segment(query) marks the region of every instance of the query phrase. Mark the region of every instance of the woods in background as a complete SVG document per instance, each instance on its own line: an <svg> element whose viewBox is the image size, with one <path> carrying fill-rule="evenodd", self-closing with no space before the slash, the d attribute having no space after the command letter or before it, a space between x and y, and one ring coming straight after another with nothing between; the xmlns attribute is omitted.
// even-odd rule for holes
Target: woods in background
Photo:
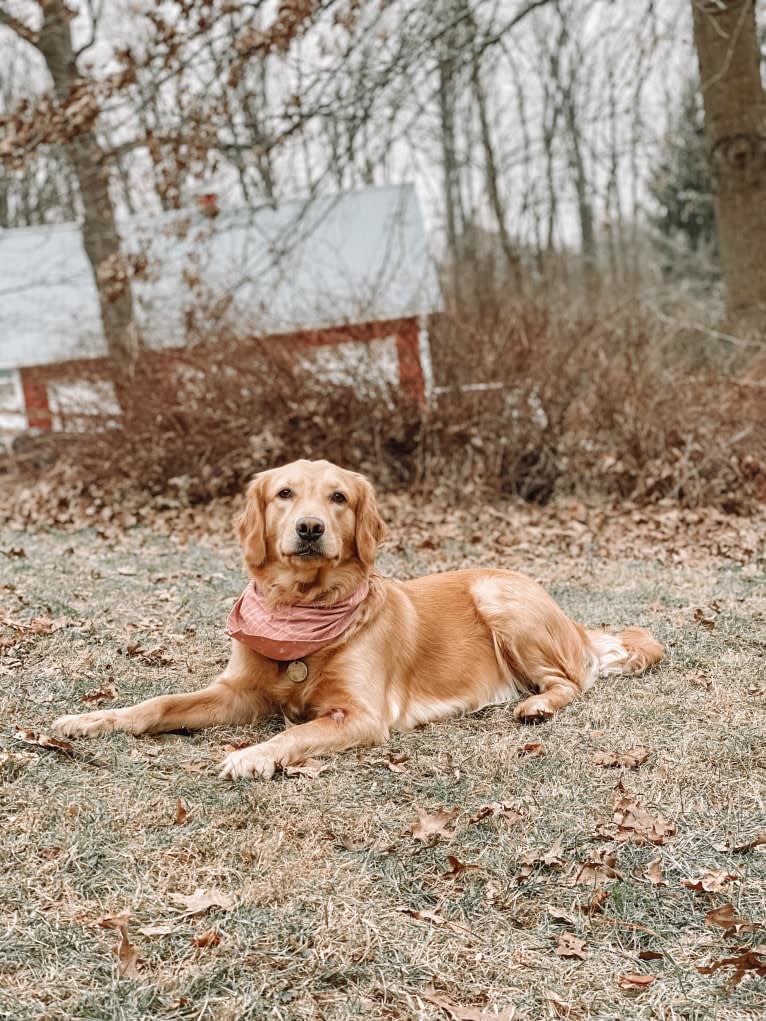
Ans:
<svg viewBox="0 0 766 1021"><path fill-rule="evenodd" d="M439 236L449 300L459 307L488 285L521 293L537 281L562 282L590 299L602 286L649 290L660 300L662 277L716 279L717 248L710 224L714 184L722 266L731 321L763 322L766 279L759 269L766 240L766 205L758 201L766 149L766 112L753 0L692 0L691 6L594 0L440 0L432 5L406 0L383 4L346 0L173 0L124 6L110 1L0 0L0 93L3 109L0 140L0 226L78 220L100 294L104 330L115 367L128 378L140 343L133 321L131 279L137 264L120 246L119 216L160 210L270 203L281 197L414 178L419 181ZM698 113L704 101L706 145L701 147ZM700 72L696 80L691 45L692 25Z"/></svg>

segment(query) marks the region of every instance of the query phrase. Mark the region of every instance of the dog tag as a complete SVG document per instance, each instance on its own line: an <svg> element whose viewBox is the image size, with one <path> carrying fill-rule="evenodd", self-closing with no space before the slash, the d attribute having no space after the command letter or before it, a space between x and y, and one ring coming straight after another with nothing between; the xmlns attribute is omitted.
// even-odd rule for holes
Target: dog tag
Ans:
<svg viewBox="0 0 766 1021"><path fill-rule="evenodd" d="M301 660L291 661L287 666L286 673L289 679L295 683L301 683L308 677L308 668L305 662Z"/></svg>

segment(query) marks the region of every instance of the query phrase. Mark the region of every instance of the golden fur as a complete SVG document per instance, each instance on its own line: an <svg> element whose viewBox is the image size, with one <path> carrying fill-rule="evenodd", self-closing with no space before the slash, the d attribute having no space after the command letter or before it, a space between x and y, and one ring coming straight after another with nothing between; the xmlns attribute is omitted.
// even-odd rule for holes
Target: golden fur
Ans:
<svg viewBox="0 0 766 1021"><path fill-rule="evenodd" d="M375 552L385 531L370 483L361 476L324 461L299 461L261 474L250 484L238 529L247 566L261 593L274 604L328 605L348 597L367 578L370 590L347 632L305 660L309 676L298 684L288 678L284 665L267 659L234 639L227 668L206 690L153 698L132 707L61 717L53 726L65 736L92 736L119 728L134 734L201 728L212 724L247 725L280 712L292 725L270 740L231 753L222 765L222 776L271 778L276 768L316 755L386 740L391 730L400 730L523 695L513 714L522 722L544 719L588 688L600 673L637 673L662 658L663 648L644 628L630 628L617 635L588 630L568 618L539 584L513 571L482 569L447 572L402 583L381 577L374 569ZM307 541L304 535L321 530L320 538Z"/></svg>

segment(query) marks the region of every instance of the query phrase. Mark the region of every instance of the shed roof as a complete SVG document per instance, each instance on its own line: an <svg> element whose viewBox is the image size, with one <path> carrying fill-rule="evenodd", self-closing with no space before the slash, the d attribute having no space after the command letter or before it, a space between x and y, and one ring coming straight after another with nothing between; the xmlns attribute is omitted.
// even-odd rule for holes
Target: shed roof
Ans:
<svg viewBox="0 0 766 1021"><path fill-rule="evenodd" d="M136 318L146 342L154 348L179 346L187 342L187 311L213 308L247 333L266 335L426 314L440 309L439 290L413 185L365 189L285 202L272 206L225 211L209 220L196 211L167 214L159 218L134 218L120 225L124 251L147 254L148 277L134 282ZM0 366L36 365L103 355L106 351L99 315L97 295L77 223L0 231Z"/></svg>

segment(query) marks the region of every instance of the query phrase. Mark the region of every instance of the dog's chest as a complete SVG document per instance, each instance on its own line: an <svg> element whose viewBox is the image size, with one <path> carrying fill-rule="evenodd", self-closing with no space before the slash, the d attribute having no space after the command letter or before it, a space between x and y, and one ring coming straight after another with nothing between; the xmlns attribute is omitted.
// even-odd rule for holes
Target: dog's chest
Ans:
<svg viewBox="0 0 766 1021"><path fill-rule="evenodd" d="M306 723L316 716L316 707L314 703L321 676L316 666L311 667L302 660L280 665L279 683L274 694L278 709L291 724Z"/></svg>

